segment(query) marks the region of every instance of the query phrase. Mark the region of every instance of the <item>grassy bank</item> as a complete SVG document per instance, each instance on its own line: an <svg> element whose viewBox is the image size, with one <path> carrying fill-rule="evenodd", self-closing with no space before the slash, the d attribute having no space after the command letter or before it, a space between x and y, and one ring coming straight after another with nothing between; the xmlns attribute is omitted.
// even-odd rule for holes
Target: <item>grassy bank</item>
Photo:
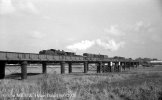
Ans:
<svg viewBox="0 0 162 100"><path fill-rule="evenodd" d="M134 72L130 73L124 73L102 74L93 74L87 75L89 74L83 75L84 74L79 75L75 74L65 75L59 75L55 73L54 74L46 75L42 75L42 76L31 81L31 80L20 81L18 80L1 80L0 83L0 99L7 100L162 100L162 73L153 72L147 73L137 72ZM70 97L72 96L71 93L75 97Z"/></svg>

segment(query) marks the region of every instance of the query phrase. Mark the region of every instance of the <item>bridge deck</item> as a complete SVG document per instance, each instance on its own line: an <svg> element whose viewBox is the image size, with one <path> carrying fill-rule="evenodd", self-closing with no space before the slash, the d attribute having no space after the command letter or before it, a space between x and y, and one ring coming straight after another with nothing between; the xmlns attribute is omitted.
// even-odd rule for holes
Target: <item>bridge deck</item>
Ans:
<svg viewBox="0 0 162 100"><path fill-rule="evenodd" d="M65 61L69 62L67 61L78 62L82 62L86 61L91 62L96 62L100 61L105 62L138 62L134 60L125 60L121 59L123 60L116 59L104 58L106 59L96 58L91 58L80 56L72 56L56 55L47 55L43 54L27 53L11 52L6 52L0 51L0 61L11 61L9 62L16 61L30 61L34 62L41 61L39 62L43 61L54 62L61 61Z"/></svg>

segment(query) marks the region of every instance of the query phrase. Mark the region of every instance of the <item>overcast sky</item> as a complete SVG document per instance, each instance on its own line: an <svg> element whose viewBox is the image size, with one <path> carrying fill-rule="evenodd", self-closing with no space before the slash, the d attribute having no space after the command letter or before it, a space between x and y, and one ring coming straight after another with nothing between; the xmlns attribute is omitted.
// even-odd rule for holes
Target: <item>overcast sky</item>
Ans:
<svg viewBox="0 0 162 100"><path fill-rule="evenodd" d="M136 58L139 57L146 57L157 58L162 59L162 0L0 0L0 51L28 52L37 53L43 49L49 49L53 48L58 49L62 49L66 51L73 51L79 54L84 52L105 54L111 56L120 56Z"/></svg>

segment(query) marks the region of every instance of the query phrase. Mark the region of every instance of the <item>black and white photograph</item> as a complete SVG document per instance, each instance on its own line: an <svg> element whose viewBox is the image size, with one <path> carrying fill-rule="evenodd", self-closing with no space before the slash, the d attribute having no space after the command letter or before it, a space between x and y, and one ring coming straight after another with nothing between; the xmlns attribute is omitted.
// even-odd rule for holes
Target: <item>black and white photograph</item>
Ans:
<svg viewBox="0 0 162 100"><path fill-rule="evenodd" d="M162 100L162 0L0 0L0 100Z"/></svg>

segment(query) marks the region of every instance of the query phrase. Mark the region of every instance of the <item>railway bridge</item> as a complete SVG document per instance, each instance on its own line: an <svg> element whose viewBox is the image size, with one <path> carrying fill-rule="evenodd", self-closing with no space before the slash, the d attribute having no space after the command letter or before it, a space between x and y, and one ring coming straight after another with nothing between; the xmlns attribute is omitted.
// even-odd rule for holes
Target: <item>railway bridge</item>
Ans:
<svg viewBox="0 0 162 100"><path fill-rule="evenodd" d="M11 52L0 51L0 79L6 78L5 77L5 68L6 64L20 64L21 66L21 79L27 79L27 68L28 64L42 64L42 72L43 74L47 73L47 64L59 63L60 65L61 74L64 74L65 72L65 64L68 64L68 72L71 73L72 73L72 67L73 63L83 64L84 66L84 73L87 73L89 70L89 64L96 64L97 66L97 73L111 72L115 71L118 72L122 69L133 67L137 67L139 64L139 62L135 60L125 59L121 59L103 58L105 59L98 58L92 57L94 58L89 57L79 56L74 56L56 55L49 55L43 54L29 53Z"/></svg>

